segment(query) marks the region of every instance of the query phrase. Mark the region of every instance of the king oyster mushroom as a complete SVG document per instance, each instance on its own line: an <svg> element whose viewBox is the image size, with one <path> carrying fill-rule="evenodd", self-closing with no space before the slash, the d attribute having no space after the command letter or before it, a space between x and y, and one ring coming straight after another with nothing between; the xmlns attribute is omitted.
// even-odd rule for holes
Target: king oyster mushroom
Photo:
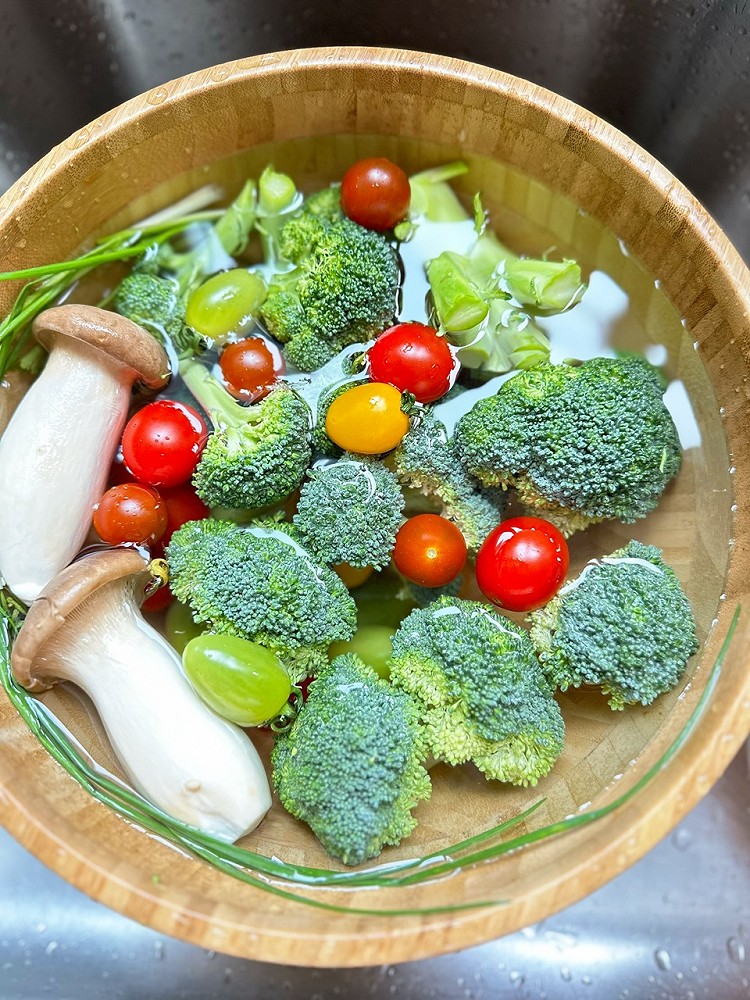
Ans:
<svg viewBox="0 0 750 1000"><path fill-rule="evenodd" d="M240 728L216 715L201 701L184 676L178 654L143 618L138 607L150 575L148 559L134 548L116 548L88 554L63 570L42 592L31 607L11 651L11 668L18 683L32 692L46 690L60 680L72 681L92 698L117 757L134 787L149 801L170 815L227 842L233 842L257 825L271 806L271 794L264 767L252 743Z"/></svg>
<svg viewBox="0 0 750 1000"><path fill-rule="evenodd" d="M124 317L91 305L69 304L47 309L34 320L33 333L50 352L45 368L18 405L0 441L0 573L17 598L29 604L58 571L67 565L79 550L91 525L92 508L104 490L110 464L127 418L133 382L140 381L157 390L169 379L169 362L163 349L151 335Z"/></svg>

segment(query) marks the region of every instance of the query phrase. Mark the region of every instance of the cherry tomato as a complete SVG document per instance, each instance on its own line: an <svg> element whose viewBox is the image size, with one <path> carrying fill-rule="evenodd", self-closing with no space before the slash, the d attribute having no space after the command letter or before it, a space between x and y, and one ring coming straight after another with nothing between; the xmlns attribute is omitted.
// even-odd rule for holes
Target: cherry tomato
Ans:
<svg viewBox="0 0 750 1000"><path fill-rule="evenodd" d="M405 578L421 586L432 587L444 586L455 578L463 569L467 556L467 547L462 533L452 522L437 514L419 514L407 520L398 531L392 556L395 566Z"/></svg>
<svg viewBox="0 0 750 1000"><path fill-rule="evenodd" d="M411 392L420 403L430 403L442 397L451 388L451 377L456 365L456 361L445 338L438 335L432 327L416 322L396 324L380 335L368 352L370 375L375 381L390 383L402 391Z"/></svg>
<svg viewBox="0 0 750 1000"><path fill-rule="evenodd" d="M569 553L565 539L556 527L544 519L520 515L502 522L487 536L478 553L476 563L476 577L479 588L492 603L509 611L530 611L547 603L559 589L566 575L569 564Z"/></svg>
<svg viewBox="0 0 750 1000"><path fill-rule="evenodd" d="M251 337L229 344L222 351L219 362L221 373L229 391L238 398L246 402L255 402L267 395L275 381L277 373L282 370L280 352L276 352L276 357L264 339L260 337Z"/></svg>
<svg viewBox="0 0 750 1000"><path fill-rule="evenodd" d="M198 412L188 405L172 400L158 400L147 405L131 417L123 431L122 448L126 465L136 479L154 486L175 486L190 479L198 463L208 435L207 427Z"/></svg>
<svg viewBox="0 0 750 1000"><path fill-rule="evenodd" d="M185 323L209 340L222 342L229 336L243 333L251 327L266 296L266 285L261 275L243 268L234 268L211 276L189 296L186 308Z"/></svg>
<svg viewBox="0 0 750 1000"><path fill-rule="evenodd" d="M166 529L162 538L162 545L166 546L176 530L189 521L202 520L208 517L210 513L209 509L196 493L193 487L188 483L184 483L177 486L160 488L160 493L166 507L167 515Z"/></svg>
<svg viewBox="0 0 750 1000"><path fill-rule="evenodd" d="M167 527L167 508L159 494L155 489L133 482L114 486L106 491L93 509L93 525L102 540L111 545L118 545L128 543L151 545L159 541Z"/></svg>
<svg viewBox="0 0 750 1000"><path fill-rule="evenodd" d="M362 585L371 577L374 572L374 568L370 566L360 567L353 567L349 563L343 562L332 566L333 569L345 585L350 590L355 589Z"/></svg>
<svg viewBox="0 0 750 1000"><path fill-rule="evenodd" d="M407 216L410 200L410 187L408 178L401 168L384 158L366 158L353 164L344 174L341 187L341 205L346 216L364 227L378 231L390 230Z"/></svg>
<svg viewBox="0 0 750 1000"><path fill-rule="evenodd" d="M326 412L325 429L330 439L346 451L362 454L384 454L397 446L409 429L409 419L401 409L401 393L394 386L384 383L366 383L355 386L338 396L331 404Z"/></svg>
<svg viewBox="0 0 750 1000"><path fill-rule="evenodd" d="M142 602L141 610L148 613L154 614L162 612L170 606L174 600L174 596L171 591L168 585L163 585L156 590Z"/></svg>

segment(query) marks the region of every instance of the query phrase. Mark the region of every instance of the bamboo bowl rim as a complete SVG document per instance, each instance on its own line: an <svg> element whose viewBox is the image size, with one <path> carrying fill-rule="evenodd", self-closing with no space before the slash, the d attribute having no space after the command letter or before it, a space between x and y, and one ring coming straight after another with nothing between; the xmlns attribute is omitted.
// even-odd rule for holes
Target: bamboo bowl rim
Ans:
<svg viewBox="0 0 750 1000"><path fill-rule="evenodd" d="M46 822L25 792L24 776L12 775L2 762L10 743L37 768L41 748L12 712L3 694L0 703L0 823L30 851L70 883L101 902L157 930L209 948L244 957L298 965L345 966L404 961L452 951L486 941L534 922L576 901L627 868L661 839L711 789L750 730L750 613L742 611L724 671L736 680L730 685L720 683L681 755L615 814L598 821L597 835L588 854L528 895L497 908L432 917L375 919L368 924L337 915L292 936L258 924L251 913L205 907L187 893L135 878L132 870L119 862L122 843L117 836L89 853L85 837L78 845ZM329 47L265 54L197 71L123 103L55 147L0 197L0 246L7 267L23 266L26 241L16 223L28 206L44 205L55 187L66 188L66 179L95 175L98 163L106 165L125 144L137 142L169 117L188 114L192 100L216 101L229 87L246 86L260 92L305 86L305 81L336 81L356 90L361 73L393 97L400 86L449 88L454 95L463 92L474 110L504 102L509 114L543 116L552 141L589 151L596 168L618 183L629 184L643 195L646 229L635 235L635 221L608 215L608 205L586 205L586 190L576 191L577 201L621 235L640 245L636 253L655 275L660 273L664 233L690 252L690 266L700 271L747 361L750 355L750 276L739 256L708 213L663 166L614 127L551 91L504 73L456 59L410 51L364 47ZM750 602L750 512L739 502L733 520L734 547L721 606L704 655L715 658L739 601ZM714 384L725 412L727 438L739 440L747 415L747 401ZM540 164L538 178L556 190L563 184L552 161ZM747 496L749 469L738 467L734 481L735 499ZM111 837L120 822L112 814L103 823ZM66 792L86 805L87 793L73 786Z"/></svg>

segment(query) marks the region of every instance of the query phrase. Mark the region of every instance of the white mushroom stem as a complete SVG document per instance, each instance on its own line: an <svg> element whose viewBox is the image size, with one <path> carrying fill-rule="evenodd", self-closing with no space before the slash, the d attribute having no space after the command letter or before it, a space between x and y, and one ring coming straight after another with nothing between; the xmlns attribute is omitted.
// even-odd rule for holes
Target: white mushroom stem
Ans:
<svg viewBox="0 0 750 1000"><path fill-rule="evenodd" d="M18 406L0 442L0 572L15 596L29 604L62 567L68 564L81 547L90 526L93 507L103 490L128 411L131 383L122 379L122 366L82 341L59 337L45 367Z"/></svg>
<svg viewBox="0 0 750 1000"><path fill-rule="evenodd" d="M93 508L103 489L116 446L127 417L131 387L137 379L154 389L162 388L169 376L169 363L163 348L146 331L126 318L97 307L83 304L66 304L43 311L34 321L33 332L50 353L44 371L22 399L0 441L0 574L17 597L30 604L49 581L75 557L90 527Z"/></svg>
<svg viewBox="0 0 750 1000"><path fill-rule="evenodd" d="M271 794L264 767L252 743L240 728L218 717L198 698L182 672L180 658L170 645L143 619L136 605L134 576L104 584L68 614L65 621L44 644L33 665L37 675L71 681L87 692L96 706L115 753L134 788L164 812L222 840L233 842L255 827L271 806Z"/></svg>

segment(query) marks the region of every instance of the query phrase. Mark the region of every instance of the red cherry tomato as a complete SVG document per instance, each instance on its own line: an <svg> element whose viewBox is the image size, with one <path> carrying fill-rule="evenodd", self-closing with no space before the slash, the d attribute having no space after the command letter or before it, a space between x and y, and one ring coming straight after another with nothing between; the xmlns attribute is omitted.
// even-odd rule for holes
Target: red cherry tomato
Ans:
<svg viewBox="0 0 750 1000"><path fill-rule="evenodd" d="M148 597L144 601L141 606L141 610L146 612L155 614L165 610L173 601L174 597L168 585L163 585L156 590Z"/></svg>
<svg viewBox="0 0 750 1000"><path fill-rule="evenodd" d="M556 526L541 518L521 516L502 521L486 538L479 551L476 561L476 578L480 589L492 603L509 611L525 612L540 607L549 601L559 589L567 573L569 562L568 545Z"/></svg>
<svg viewBox="0 0 750 1000"><path fill-rule="evenodd" d="M167 513L167 520L166 529L162 538L162 545L166 546L177 529L187 522L207 518L210 513L209 509L196 493L191 484L185 483L174 487L162 488L160 492L165 504Z"/></svg>
<svg viewBox="0 0 750 1000"><path fill-rule="evenodd" d="M380 335L368 352L371 378L376 381L390 383L400 390L412 393L418 402L429 403L441 398L450 388L456 361L445 338L438 335L432 327L417 322L409 322L395 325Z"/></svg>
<svg viewBox="0 0 750 1000"><path fill-rule="evenodd" d="M207 427L198 412L188 405L172 400L159 400L149 404L134 414L125 427L122 440L122 448L125 464L136 479L154 486L175 486L190 479L198 463L208 435Z"/></svg>
<svg viewBox="0 0 750 1000"><path fill-rule="evenodd" d="M223 378L229 391L238 398L246 402L255 402L267 395L274 383L277 375L283 370L283 364L279 350L273 351L262 337L249 337L243 340L228 344L221 353L219 364Z"/></svg>
<svg viewBox="0 0 750 1000"><path fill-rule="evenodd" d="M167 508L158 492L150 487L131 482L115 486L106 491L94 508L93 517L93 525L102 540L111 545L130 543L152 545L159 541L167 526Z"/></svg>
<svg viewBox="0 0 750 1000"><path fill-rule="evenodd" d="M384 158L366 158L355 163L344 174L341 187L341 206L346 216L364 227L378 231L390 230L407 216L410 200L410 188L408 178L401 168Z"/></svg>
<svg viewBox="0 0 750 1000"><path fill-rule="evenodd" d="M407 579L421 586L432 587L444 586L456 577L464 567L467 556L467 547L461 531L450 521L436 514L421 514L408 519L398 531L392 557L397 570Z"/></svg>

